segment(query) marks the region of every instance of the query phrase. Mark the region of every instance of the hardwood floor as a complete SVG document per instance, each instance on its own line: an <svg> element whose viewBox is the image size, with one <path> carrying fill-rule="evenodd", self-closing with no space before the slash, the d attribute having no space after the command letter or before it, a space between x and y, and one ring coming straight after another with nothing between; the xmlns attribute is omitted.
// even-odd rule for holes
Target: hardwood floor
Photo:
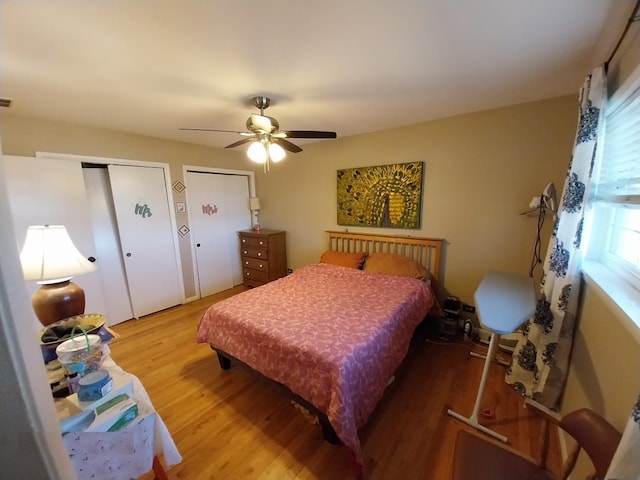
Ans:
<svg viewBox="0 0 640 480"><path fill-rule="evenodd" d="M168 470L169 477L175 479L353 479L354 475L350 459L344 447L324 443L319 426L310 423L279 390L241 368L221 371L215 355L208 346L195 343L196 325L201 315L209 305L242 291L244 287L237 288L113 327L120 336L111 343L112 356L123 368L139 377L172 435L184 461ZM449 479L457 430L469 427L446 414L448 407L468 417L473 409L478 384L484 361L468 356L471 349L483 352L485 347L469 343L438 343L428 340L429 330L427 323L417 330L407 357L369 421L360 431L367 479ZM494 411L494 417L482 423L508 437L510 446L539 459L542 421L523 406L523 401L504 381L504 367L493 363L481 405ZM556 431L551 428L550 467L555 473L560 471L560 457ZM149 473L144 480L154 478Z"/></svg>

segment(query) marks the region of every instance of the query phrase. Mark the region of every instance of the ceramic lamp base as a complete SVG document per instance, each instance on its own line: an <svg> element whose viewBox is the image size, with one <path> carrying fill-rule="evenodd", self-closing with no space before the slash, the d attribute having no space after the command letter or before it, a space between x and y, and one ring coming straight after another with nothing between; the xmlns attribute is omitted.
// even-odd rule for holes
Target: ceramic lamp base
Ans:
<svg viewBox="0 0 640 480"><path fill-rule="evenodd" d="M34 294L32 298L32 304L37 317L45 327L53 323L66 318L76 316L84 313L85 305L85 297L84 290L78 285L68 280L62 282L50 284L43 284Z"/></svg>

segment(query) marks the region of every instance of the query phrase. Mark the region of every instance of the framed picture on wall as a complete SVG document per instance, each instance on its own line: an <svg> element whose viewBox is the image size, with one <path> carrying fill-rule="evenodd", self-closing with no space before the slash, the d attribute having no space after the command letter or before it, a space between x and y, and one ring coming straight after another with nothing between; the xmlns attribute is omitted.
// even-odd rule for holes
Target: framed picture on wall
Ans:
<svg viewBox="0 0 640 480"><path fill-rule="evenodd" d="M180 202L175 202L176 209L176 213L179 214L185 214L187 213L186 208L186 202L182 201L178 201Z"/></svg>
<svg viewBox="0 0 640 480"><path fill-rule="evenodd" d="M394 164L343 169L337 171L337 225L372 227L416 229L420 228L420 223L423 177L423 162L413 162L409 163Z"/></svg>

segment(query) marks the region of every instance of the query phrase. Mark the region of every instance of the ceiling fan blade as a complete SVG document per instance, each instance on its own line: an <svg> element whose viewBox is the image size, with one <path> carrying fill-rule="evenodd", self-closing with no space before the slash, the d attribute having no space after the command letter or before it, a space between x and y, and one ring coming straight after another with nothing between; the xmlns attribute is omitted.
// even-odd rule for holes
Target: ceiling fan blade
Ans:
<svg viewBox="0 0 640 480"><path fill-rule="evenodd" d="M225 130L217 129L197 128L179 128L179 130L184 131L203 131L216 132L235 133L240 134L245 133L240 131Z"/></svg>
<svg viewBox="0 0 640 480"><path fill-rule="evenodd" d="M256 139L253 137L248 137L243 139L226 146L223 148L232 148L251 142L252 142Z"/></svg>
<svg viewBox="0 0 640 480"><path fill-rule="evenodd" d="M272 137L271 142L279 145L284 149L292 153L298 153L302 151L302 148L282 138L276 138Z"/></svg>
<svg viewBox="0 0 640 480"><path fill-rule="evenodd" d="M325 138L337 138L336 132L320 131L296 130L290 130L284 132L288 138L316 138L320 139Z"/></svg>

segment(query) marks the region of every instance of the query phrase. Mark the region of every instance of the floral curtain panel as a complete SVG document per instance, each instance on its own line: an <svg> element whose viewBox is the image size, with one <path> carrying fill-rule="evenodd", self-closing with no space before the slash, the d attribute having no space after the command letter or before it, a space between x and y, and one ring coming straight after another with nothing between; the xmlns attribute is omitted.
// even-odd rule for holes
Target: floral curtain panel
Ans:
<svg viewBox="0 0 640 480"><path fill-rule="evenodd" d="M539 297L534 316L527 322L513 355L512 363L507 371L506 379L521 395L531 398L551 408L556 407L564 387L573 339L575 319L579 294L581 257L580 249L585 209L594 163L604 125L603 109L606 99L606 80L603 67L598 67L587 77L580 91L579 123L573 152L565 182L557 217L544 262Z"/></svg>
<svg viewBox="0 0 640 480"><path fill-rule="evenodd" d="M640 396L639 396L628 420L619 445L613 458L605 479L640 479Z"/></svg>

